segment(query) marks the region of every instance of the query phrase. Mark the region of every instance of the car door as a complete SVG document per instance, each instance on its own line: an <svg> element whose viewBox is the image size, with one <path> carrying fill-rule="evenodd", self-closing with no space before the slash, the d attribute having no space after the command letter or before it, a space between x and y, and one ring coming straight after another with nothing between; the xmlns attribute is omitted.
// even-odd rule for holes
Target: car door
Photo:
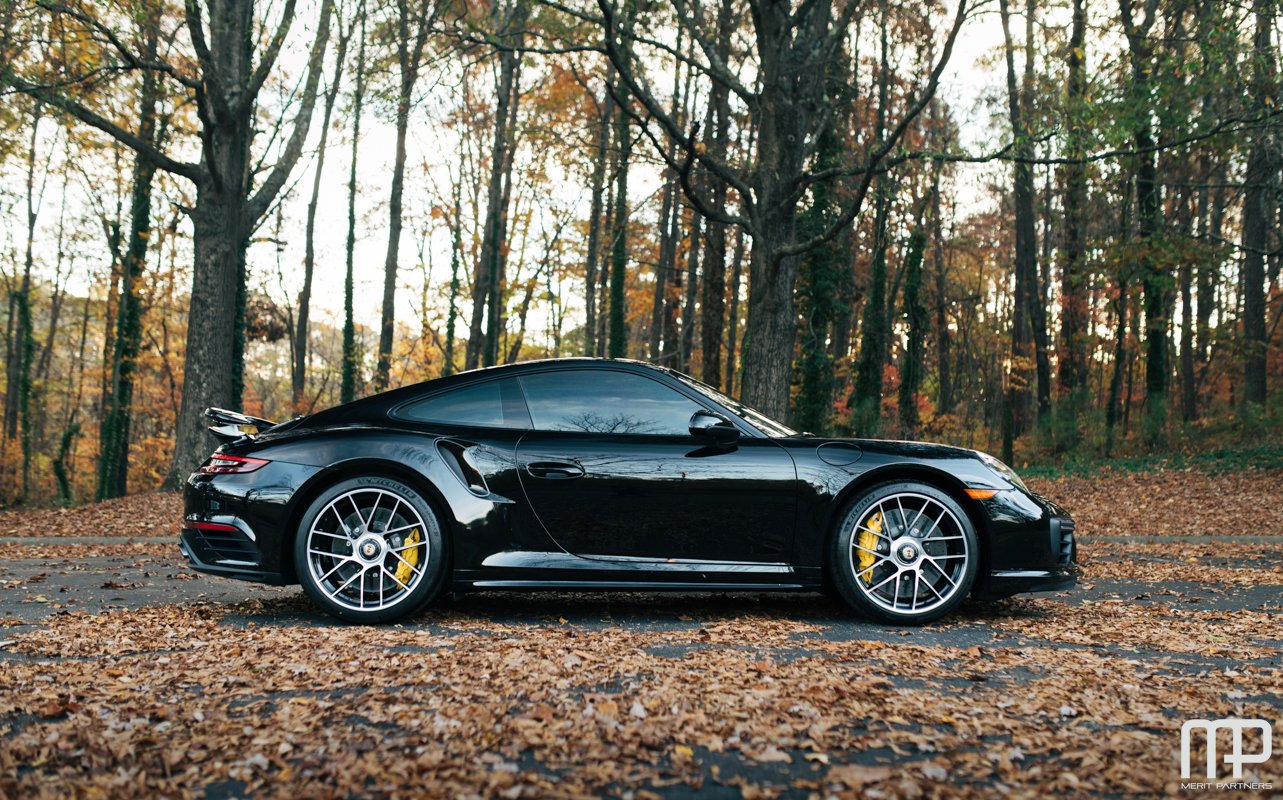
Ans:
<svg viewBox="0 0 1283 800"><path fill-rule="evenodd" d="M528 502L551 536L568 552L585 557L702 560L743 563L782 562L790 557L794 530L796 470L788 452L769 439L743 435L735 445L717 447L697 440L687 431L691 415L707 406L655 378L639 373L600 367L588 369L561 369L524 375L520 378L533 426L518 442L517 455L520 477Z"/></svg>

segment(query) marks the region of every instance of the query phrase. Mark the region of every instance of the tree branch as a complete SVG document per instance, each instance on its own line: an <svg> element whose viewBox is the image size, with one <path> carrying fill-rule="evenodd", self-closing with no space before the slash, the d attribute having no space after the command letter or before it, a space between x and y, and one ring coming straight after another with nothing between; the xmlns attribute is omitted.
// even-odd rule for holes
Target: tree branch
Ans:
<svg viewBox="0 0 1283 800"><path fill-rule="evenodd" d="M318 29L309 58L307 76L300 108L295 120L294 129L280 157L267 178L249 202L249 211L251 223L263 215L267 210L285 182L302 152L310 126L326 49L333 6L332 0L322 0L322 11Z"/></svg>
<svg viewBox="0 0 1283 800"><path fill-rule="evenodd" d="M67 113L79 120L109 135L134 151L160 169L199 183L205 174L198 164L178 161L165 154L153 145L130 131L112 122L78 102L40 85L29 82L14 73L0 75L0 81L19 91Z"/></svg>
<svg viewBox="0 0 1283 800"><path fill-rule="evenodd" d="M252 76L247 90L243 93L239 102L238 113L246 113L257 97L278 57L293 20L295 12L296 0L287 0L282 12L282 17L270 42Z"/></svg>
<svg viewBox="0 0 1283 800"><path fill-rule="evenodd" d="M129 49L123 41L108 27L85 12L71 7L63 3L46 0L38 0L38 4L49 12L68 16L80 22L103 36L125 61L128 66L134 69L145 69L166 74L174 78L187 88L194 89L199 86L199 81L180 72L169 63L156 59L143 58Z"/></svg>

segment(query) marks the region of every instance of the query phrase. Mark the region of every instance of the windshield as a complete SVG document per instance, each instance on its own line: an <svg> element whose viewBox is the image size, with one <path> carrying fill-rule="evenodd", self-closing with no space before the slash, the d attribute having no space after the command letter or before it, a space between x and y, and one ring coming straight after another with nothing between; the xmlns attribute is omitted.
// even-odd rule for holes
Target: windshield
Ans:
<svg viewBox="0 0 1283 800"><path fill-rule="evenodd" d="M730 410L742 419L771 437L778 438L797 436L798 432L731 398L710 386L690 377L674 371L669 371L672 375L685 384Z"/></svg>

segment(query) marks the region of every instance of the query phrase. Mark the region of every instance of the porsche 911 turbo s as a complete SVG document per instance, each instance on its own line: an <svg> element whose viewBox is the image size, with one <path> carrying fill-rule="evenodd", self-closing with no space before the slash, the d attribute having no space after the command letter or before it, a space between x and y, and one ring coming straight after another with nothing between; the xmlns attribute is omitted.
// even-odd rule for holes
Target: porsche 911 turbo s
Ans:
<svg viewBox="0 0 1283 800"><path fill-rule="evenodd" d="M417 613L443 593L501 589L741 591L820 591L838 595L857 611L882 623L921 624L949 614L968 594L982 599L1069 588L1077 579L1074 521L1063 509L1029 491L1012 469L982 452L927 443L827 438L798 433L684 374L647 364L623 360L557 359L476 370L400 388L279 424L234 412L209 409L210 429L223 443L187 482L180 547L196 571L279 585L298 583L320 608L346 621L380 624Z"/></svg>

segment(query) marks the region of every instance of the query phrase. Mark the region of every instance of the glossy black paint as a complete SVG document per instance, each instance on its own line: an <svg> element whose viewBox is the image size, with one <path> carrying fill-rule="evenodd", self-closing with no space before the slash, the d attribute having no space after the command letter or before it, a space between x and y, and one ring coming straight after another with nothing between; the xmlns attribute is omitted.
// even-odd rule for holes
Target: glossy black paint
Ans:
<svg viewBox="0 0 1283 800"><path fill-rule="evenodd" d="M828 439L799 435L774 437L669 371L633 361L564 359L478 370L395 390L321 412L221 446L218 452L267 459L269 464L249 474L192 474L187 484L182 547L197 570L278 584L295 583L291 544L303 510L324 489L339 480L360 475L387 475L411 483L433 504L447 532L453 592L474 588L819 589L824 585L824 546L846 502L877 483L908 478L928 482L953 495L972 518L980 538L982 558L975 594L984 598L1073 586L1076 574L1069 514L990 468L975 451L925 443ZM703 432L653 434L531 430L518 386L523 375L569 371L620 371L656 381L734 425L739 437ZM504 405L503 427L416 421L412 413L417 400L490 381L506 381L495 394ZM966 495L967 488L997 490L992 500L974 501ZM203 523L229 525L234 531L219 533L200 529ZM251 544L221 545L240 534Z"/></svg>

